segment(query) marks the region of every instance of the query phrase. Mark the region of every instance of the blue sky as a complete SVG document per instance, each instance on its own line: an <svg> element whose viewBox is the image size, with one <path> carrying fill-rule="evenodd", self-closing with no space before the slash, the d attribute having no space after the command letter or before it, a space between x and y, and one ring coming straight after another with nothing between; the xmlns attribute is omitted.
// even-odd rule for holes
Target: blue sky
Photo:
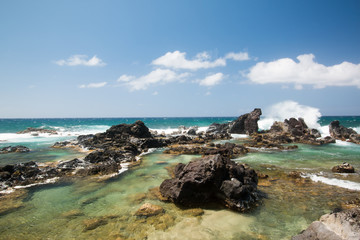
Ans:
<svg viewBox="0 0 360 240"><path fill-rule="evenodd" d="M293 0L207 1L37 1L2 0L0 4L0 102L0 117L159 117L204 116L235 116L249 111L256 107L265 108L280 102L291 100L303 105L318 108L323 115L360 115L360 1L297 1Z"/></svg>

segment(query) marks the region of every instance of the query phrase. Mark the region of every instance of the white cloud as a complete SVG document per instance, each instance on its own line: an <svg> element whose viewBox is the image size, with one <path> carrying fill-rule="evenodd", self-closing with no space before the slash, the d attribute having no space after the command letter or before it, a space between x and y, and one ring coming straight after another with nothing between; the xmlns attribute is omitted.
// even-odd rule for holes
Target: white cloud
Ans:
<svg viewBox="0 0 360 240"><path fill-rule="evenodd" d="M125 75L120 76L117 81L120 82L128 82L135 78L134 76L123 74Z"/></svg>
<svg viewBox="0 0 360 240"><path fill-rule="evenodd" d="M105 63L95 55L91 58L89 60L88 56L84 55L72 55L74 56L70 56L67 60L59 60L54 63L60 66L80 66L78 65L87 66L104 66L107 64Z"/></svg>
<svg viewBox="0 0 360 240"><path fill-rule="evenodd" d="M102 82L98 83L93 83L80 85L79 88L99 88L103 87L108 83L106 82Z"/></svg>
<svg viewBox="0 0 360 240"><path fill-rule="evenodd" d="M152 95L157 96L159 93L156 91L152 93Z"/></svg>
<svg viewBox="0 0 360 240"><path fill-rule="evenodd" d="M219 58L213 61L208 61L210 57L206 52L201 53L196 55L196 57L192 60L190 60L186 59L186 52L175 51L173 52L168 52L164 55L152 61L152 64L155 65L163 66L168 68L193 70L204 69L212 68L226 65L226 60L222 58Z"/></svg>
<svg viewBox="0 0 360 240"><path fill-rule="evenodd" d="M249 56L247 52L241 52L237 53L232 52L228 53L225 57L227 59L231 59L237 61L243 61L251 59L249 57Z"/></svg>
<svg viewBox="0 0 360 240"><path fill-rule="evenodd" d="M214 74L210 75L205 78L201 80L198 80L199 85L204 86L209 86L207 87L213 86L218 84L222 81L224 77L223 73L219 73L221 72Z"/></svg>
<svg viewBox="0 0 360 240"><path fill-rule="evenodd" d="M304 54L297 57L298 63L289 58L284 58L269 62L261 62L252 67L247 75L247 78L254 83L263 84L275 83L284 84L294 84L295 89L299 90L303 88L303 85L311 85L315 88L323 88L329 86L355 86L360 88L360 64L355 64L348 62L343 62L339 64L331 66L325 66L314 61L315 56L312 54Z"/></svg>
<svg viewBox="0 0 360 240"><path fill-rule="evenodd" d="M156 84L163 84L171 82L182 81L188 76L189 76L189 73L183 73L179 74L171 70L167 69L156 69L149 73L149 74L142 76L138 78L134 78L126 82L125 84L129 86L131 91L138 90L143 90L147 89L149 85Z"/></svg>

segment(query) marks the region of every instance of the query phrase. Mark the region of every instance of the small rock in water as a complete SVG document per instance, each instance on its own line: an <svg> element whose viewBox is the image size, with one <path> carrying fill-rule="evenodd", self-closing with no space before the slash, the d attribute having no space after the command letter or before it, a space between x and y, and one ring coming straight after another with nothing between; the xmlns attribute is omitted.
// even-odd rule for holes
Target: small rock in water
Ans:
<svg viewBox="0 0 360 240"><path fill-rule="evenodd" d="M291 178L296 178L294 179L298 178L301 178L301 172L295 171L291 171L293 172L288 173L288 176Z"/></svg>
<svg viewBox="0 0 360 240"><path fill-rule="evenodd" d="M145 203L136 211L135 215L141 217L148 217L160 214L164 212L164 209L160 206L149 203Z"/></svg>
<svg viewBox="0 0 360 240"><path fill-rule="evenodd" d="M343 164L336 166L335 165L332 169L332 172L341 173L354 173L355 171L354 167L352 166L348 163L344 162Z"/></svg>

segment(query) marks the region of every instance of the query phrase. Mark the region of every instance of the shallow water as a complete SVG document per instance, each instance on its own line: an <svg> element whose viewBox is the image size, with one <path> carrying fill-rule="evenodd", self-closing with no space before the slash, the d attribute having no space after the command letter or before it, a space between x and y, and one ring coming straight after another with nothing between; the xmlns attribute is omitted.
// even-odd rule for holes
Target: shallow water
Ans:
<svg viewBox="0 0 360 240"><path fill-rule="evenodd" d="M22 207L0 215L0 233L2 239L158 239L287 239L303 230L314 220L340 206L346 201L359 196L359 192L318 182L313 182L309 178L293 179L287 176L288 172L295 170L310 174L319 174L327 178L346 179L356 183L360 183L359 173L343 175L331 173L331 167L341 163L344 159L360 170L360 146L350 144L346 147L336 144L318 147L300 145L298 150L286 152L270 152L252 153L239 157L236 161L246 163L265 174L269 174L269 180L260 180L259 189L267 195L258 207L247 213L238 213L222 208L204 209L204 215L195 216L171 203L162 202L156 198L152 189L159 186L164 179L169 178L168 168L180 162L185 163L199 156L181 156L165 155L159 150L143 157L141 164L114 178L107 180L88 178L80 178L56 184L31 188L22 201ZM145 219L136 217L134 214L145 201L161 206L165 209L165 214ZM91 223L95 225L95 230L85 230Z"/></svg>

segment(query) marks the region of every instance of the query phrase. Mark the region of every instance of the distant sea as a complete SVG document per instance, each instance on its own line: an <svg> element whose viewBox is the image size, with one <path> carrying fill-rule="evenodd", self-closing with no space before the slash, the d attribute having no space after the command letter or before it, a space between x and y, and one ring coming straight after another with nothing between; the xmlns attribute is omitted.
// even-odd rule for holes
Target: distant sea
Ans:
<svg viewBox="0 0 360 240"><path fill-rule="evenodd" d="M164 179L169 178L168 169L180 162L186 163L200 156L192 155L166 155L159 149L143 157L140 166L131 169L109 180L76 178L68 182L27 188L26 196L8 204L14 204L13 210L0 214L0 231L2 239L226 239L288 239L297 234L322 215L359 196L360 190L360 145L337 140L336 143L320 146L297 144L299 148L293 151L269 151L263 150L253 153L249 153L234 160L240 163L245 163L256 170L269 175L269 179L259 181L259 188L267 196L257 208L246 214L236 213L226 209L204 209L204 215L194 216L173 204L157 200L152 193L154 188L159 186ZM141 120L152 130L169 134L178 131L179 127L198 127L200 131L205 131L209 125L215 122L224 123L236 119L236 117L190 117L188 118L81 118L49 119L0 119L0 147L22 145L31 148L30 153L20 153L0 154L0 166L30 161L43 162L66 160L84 156L84 154L70 149L54 149L50 147L56 142L73 139L80 135L103 132L113 125ZM342 125L353 128L360 133L360 116L324 116L316 120L317 127L323 136L329 135L328 126L331 121L339 120ZM141 220L134 216L135 211L146 201L164 207L165 214ZM338 174L331 171L332 167L347 161L358 171L354 174ZM58 135L42 134L36 135L15 133L30 127L57 130ZM293 171L301 172L301 179L290 179L287 174ZM242 136L231 141L240 144L247 140ZM269 119L264 118L259 121L259 126L265 126ZM87 230L86 225L94 222L94 230Z"/></svg>

